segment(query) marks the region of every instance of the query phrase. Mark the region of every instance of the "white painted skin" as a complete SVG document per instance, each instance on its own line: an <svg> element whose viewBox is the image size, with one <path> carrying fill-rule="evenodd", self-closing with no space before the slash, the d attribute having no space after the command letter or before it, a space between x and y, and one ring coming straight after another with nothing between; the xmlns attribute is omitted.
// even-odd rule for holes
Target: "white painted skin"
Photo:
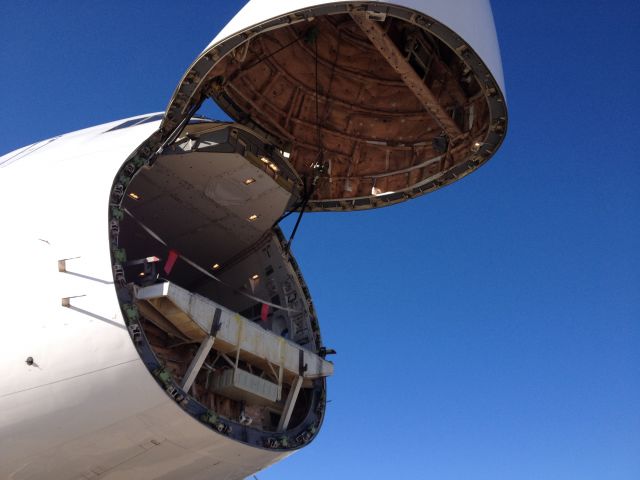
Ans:
<svg viewBox="0 0 640 480"><path fill-rule="evenodd" d="M489 0L396 0L387 2L375 0L366 3L383 5L388 4L402 6L428 15L454 31L474 49L492 73L503 93L505 92L503 72L499 47L491 6ZM225 39L252 26L294 11L303 10L320 5L342 3L358 3L351 0L341 0L333 2L319 2L311 0L290 0L286 1L260 0L251 0L245 6L223 29L208 46L206 50Z"/></svg>
<svg viewBox="0 0 640 480"><path fill-rule="evenodd" d="M112 278L108 231L108 201L114 176L128 155L157 128L159 121L106 133L121 121L65 135L18 159L11 153L0 158L0 164L10 159L14 162L0 169L0 188L5 226L0 241L3 269L0 284L3 300L2 339L0 358L0 478L17 480L89 478L100 473L107 479L198 478L244 478L287 455L280 452L252 448L218 434L191 418L159 387L139 357L123 321ZM67 273L58 272L58 260L67 258ZM61 306L62 297L74 297L69 308ZM27 357L33 358L33 366L26 363Z"/></svg>

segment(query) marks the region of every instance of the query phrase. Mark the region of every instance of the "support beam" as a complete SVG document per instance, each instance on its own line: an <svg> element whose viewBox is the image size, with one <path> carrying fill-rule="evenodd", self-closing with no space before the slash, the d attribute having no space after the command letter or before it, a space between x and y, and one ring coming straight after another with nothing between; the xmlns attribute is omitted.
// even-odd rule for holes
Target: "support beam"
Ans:
<svg viewBox="0 0 640 480"><path fill-rule="evenodd" d="M280 362L278 370L278 402L282 397L282 393L284 374L284 360L285 356L284 351L284 342L280 341L280 350L279 354L280 358Z"/></svg>
<svg viewBox="0 0 640 480"><path fill-rule="evenodd" d="M289 422L303 382L303 376L297 376L292 386L286 401L284 408L278 427L278 431L282 432L286 430L288 426Z"/></svg>
<svg viewBox="0 0 640 480"><path fill-rule="evenodd" d="M300 354L303 354L303 362L307 367L302 376L309 379L327 377L333 373L333 364L315 353L306 349L292 341L275 334L208 299L167 282L136 289L137 303L150 302L170 322L182 332L191 332L187 337L199 343L203 341L209 336L215 336L216 351L235 369L239 360L245 360L255 368L269 371L269 365L278 366L277 377L289 378L300 374Z"/></svg>
<svg viewBox="0 0 640 480"><path fill-rule="evenodd" d="M236 367L236 365L234 361L232 361L230 357L223 353L220 353L220 354L225 361L233 368L235 369Z"/></svg>
<svg viewBox="0 0 640 480"><path fill-rule="evenodd" d="M187 337L148 302L137 302L136 305L143 317L161 329L184 342L189 341Z"/></svg>
<svg viewBox="0 0 640 480"><path fill-rule="evenodd" d="M186 373L182 381L181 388L187 393L195 381L197 375L202 367L206 358L214 344L215 337L211 336L207 336L201 344L196 354L188 368Z"/></svg>
<svg viewBox="0 0 640 480"><path fill-rule="evenodd" d="M442 107L435 96L418 75L413 68L407 61L402 53L385 32L379 22L369 19L366 12L352 12L351 17L392 68L399 74L405 84L414 94L452 140L463 134L451 117Z"/></svg>
<svg viewBox="0 0 640 480"><path fill-rule="evenodd" d="M266 361L270 369L273 374L274 378L278 379L278 374L271 363L271 362Z"/></svg>

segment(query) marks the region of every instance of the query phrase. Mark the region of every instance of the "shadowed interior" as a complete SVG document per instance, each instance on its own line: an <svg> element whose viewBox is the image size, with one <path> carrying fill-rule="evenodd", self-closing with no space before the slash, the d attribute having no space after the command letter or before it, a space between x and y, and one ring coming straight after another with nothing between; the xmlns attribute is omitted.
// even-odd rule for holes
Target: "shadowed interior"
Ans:
<svg viewBox="0 0 640 480"><path fill-rule="evenodd" d="M223 433L239 436L243 441L273 448L285 447L268 435L291 432L299 446L311 439L319 424L324 379L331 369L319 355L322 350L318 324L308 290L276 224L291 201L293 185L278 177L262 140L235 124L208 122L189 125L178 139L160 155L151 168L142 168L129 184L121 205L125 214L118 226L118 245L126 279L124 298L135 304L137 322L158 364L151 372L170 389L173 381L197 404L198 417Z"/></svg>
<svg viewBox="0 0 640 480"><path fill-rule="evenodd" d="M460 57L435 36L408 22L390 17L382 21L355 14L341 14L324 16L276 29L250 39L219 62L211 74L214 80L211 94L222 107L246 124L254 124L280 138L291 154L290 162L302 178L313 178L319 165L322 177L311 199L341 199L377 195L409 189L467 160L475 142L482 142L488 127L489 118L486 100L476 78Z"/></svg>

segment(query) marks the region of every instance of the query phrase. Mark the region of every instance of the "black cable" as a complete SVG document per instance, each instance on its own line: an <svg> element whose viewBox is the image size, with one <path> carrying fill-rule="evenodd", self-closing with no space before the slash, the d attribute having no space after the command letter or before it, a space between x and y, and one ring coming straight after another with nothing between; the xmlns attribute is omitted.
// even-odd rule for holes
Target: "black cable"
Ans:
<svg viewBox="0 0 640 480"><path fill-rule="evenodd" d="M273 52L263 57L259 58L251 64L240 69L238 73L246 71L258 65L264 61L272 57L277 54L296 43L300 40L301 36L297 36L294 40L277 49ZM309 31L304 33L305 38L309 35Z"/></svg>
<svg viewBox="0 0 640 480"><path fill-rule="evenodd" d="M304 213L307 205L308 199L306 199L303 204L300 211L299 215L293 230L288 241L286 245L285 251L288 252L290 251L290 247L297 231Z"/></svg>
<svg viewBox="0 0 640 480"><path fill-rule="evenodd" d="M158 156L161 155L166 147L178 138L178 137L184 130L193 116L201 107L207 97L203 96L193 105L186 114L182 121L180 122L156 151L150 158L148 162L150 166L154 163Z"/></svg>
<svg viewBox="0 0 640 480"><path fill-rule="evenodd" d="M315 101L316 119L317 139L319 151L319 160L322 161L322 142L320 122L319 105L319 84L318 61L318 44L317 37L314 41L315 47Z"/></svg>
<svg viewBox="0 0 640 480"><path fill-rule="evenodd" d="M294 208L283 214L277 219L274 223L272 227L274 227L289 216L293 214L296 210L302 203L297 204L299 205L294 206Z"/></svg>
<svg viewBox="0 0 640 480"><path fill-rule="evenodd" d="M290 252L290 247L295 236L304 214L308 203L312 195L314 190L314 185L310 188L307 187L307 183L305 178L304 184L304 188L303 199L300 207L300 211L294 227L285 248L285 252Z"/></svg>
<svg viewBox="0 0 640 480"><path fill-rule="evenodd" d="M293 239L294 239L309 201L315 190L319 172L323 171L324 166L323 163L322 138L320 122L319 101L319 79L317 30L314 29L310 30L307 38L314 43L315 71L315 105L316 127L318 147L318 158L314 167L317 173L312 182L311 187L307 186L306 178L304 184L303 198L300 207L300 211L292 232L286 245L285 251L289 253ZM288 215L281 217L286 218Z"/></svg>
<svg viewBox="0 0 640 480"><path fill-rule="evenodd" d="M299 313L301 311L273 303L261 298L248 293L242 289L240 289L214 275L193 261L181 254L178 255L180 259L204 275L215 281L221 285L230 288L233 292L244 296L256 302L268 305L276 309L293 313ZM168 249L170 245L156 233L143 223L126 208L122 210L143 230L155 240Z"/></svg>

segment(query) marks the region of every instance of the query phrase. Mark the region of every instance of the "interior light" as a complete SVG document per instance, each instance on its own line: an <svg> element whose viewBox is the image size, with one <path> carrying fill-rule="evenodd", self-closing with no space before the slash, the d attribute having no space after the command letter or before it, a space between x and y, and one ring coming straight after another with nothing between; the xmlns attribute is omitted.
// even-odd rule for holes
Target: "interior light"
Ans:
<svg viewBox="0 0 640 480"><path fill-rule="evenodd" d="M144 277L145 275L145 273L144 272L140 272L139 275L140 277Z"/></svg>
<svg viewBox="0 0 640 480"><path fill-rule="evenodd" d="M258 219L260 217L256 214L252 214L252 215L248 217L249 222L250 221L254 221Z"/></svg>
<svg viewBox="0 0 640 480"><path fill-rule="evenodd" d="M255 274L250 278L253 280L258 280L259 278L259 274Z"/></svg>
<svg viewBox="0 0 640 480"><path fill-rule="evenodd" d="M220 264L216 263L213 266L212 264L212 269L214 270L218 270L220 268Z"/></svg>
<svg viewBox="0 0 640 480"><path fill-rule="evenodd" d="M376 197L393 194L397 192L394 191L386 191L384 192L380 189L376 187L372 187L372 195L376 196Z"/></svg>
<svg viewBox="0 0 640 480"><path fill-rule="evenodd" d="M269 167L272 171L277 172L279 171L279 168L273 163L269 163Z"/></svg>
<svg viewBox="0 0 640 480"><path fill-rule="evenodd" d="M271 162L268 158L263 156L263 157L260 158L263 163L267 164L271 163Z"/></svg>
<svg viewBox="0 0 640 480"><path fill-rule="evenodd" d="M128 195L131 199L136 200L138 200L140 197L136 193L132 192Z"/></svg>
<svg viewBox="0 0 640 480"><path fill-rule="evenodd" d="M246 178L243 183L246 185L249 185L256 182L257 181L253 178Z"/></svg>

